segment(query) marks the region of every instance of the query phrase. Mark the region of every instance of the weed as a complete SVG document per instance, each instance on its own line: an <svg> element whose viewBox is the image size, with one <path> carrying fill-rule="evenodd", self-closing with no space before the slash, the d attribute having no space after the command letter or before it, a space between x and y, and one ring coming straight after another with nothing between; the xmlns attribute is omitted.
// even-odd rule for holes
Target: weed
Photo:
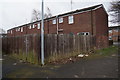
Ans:
<svg viewBox="0 0 120 80"><path fill-rule="evenodd" d="M19 49L19 54L14 53L13 52L11 56L17 59L23 60L23 62L29 62L34 64L38 64L38 60L36 54L35 56L35 52L34 54L33 51L28 52L27 54L23 52L20 50Z"/></svg>

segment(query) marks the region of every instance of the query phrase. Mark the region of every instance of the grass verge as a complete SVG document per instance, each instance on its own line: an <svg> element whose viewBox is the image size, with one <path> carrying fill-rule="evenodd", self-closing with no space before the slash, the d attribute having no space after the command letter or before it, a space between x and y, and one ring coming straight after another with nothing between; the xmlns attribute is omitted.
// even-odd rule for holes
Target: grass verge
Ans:
<svg viewBox="0 0 120 80"><path fill-rule="evenodd" d="M116 54L117 56L118 52L118 49L120 49L116 46L110 46L107 48L105 48L97 50L94 51L94 54L92 54L87 58L96 58L100 57L111 56L112 54Z"/></svg>
<svg viewBox="0 0 120 80"><path fill-rule="evenodd" d="M77 59L79 54L89 54L89 56L85 58L87 58L87 59L91 58L91 59L100 57L109 56L113 54L117 54L118 52L118 47L116 46L110 46L110 47L97 50L92 50L92 52L88 51L89 52L83 52L73 51L72 53L60 54L55 54L51 56L50 56L47 58L45 58L45 64L51 63L55 63L53 62L57 63L68 62L70 59L71 58L75 60ZM37 55L33 54L33 51L29 52L26 56L26 53L19 52L21 53L17 54L12 54L12 56L18 59L22 59L23 61L28 62L35 64L40 64L40 61L38 61Z"/></svg>
<svg viewBox="0 0 120 80"><path fill-rule="evenodd" d="M20 60L22 60L22 62L28 62L34 64L40 64L38 63L38 59L37 56L32 52L34 51L31 51L28 53L27 54L20 51L20 53L18 54L14 53L13 52L10 56Z"/></svg>

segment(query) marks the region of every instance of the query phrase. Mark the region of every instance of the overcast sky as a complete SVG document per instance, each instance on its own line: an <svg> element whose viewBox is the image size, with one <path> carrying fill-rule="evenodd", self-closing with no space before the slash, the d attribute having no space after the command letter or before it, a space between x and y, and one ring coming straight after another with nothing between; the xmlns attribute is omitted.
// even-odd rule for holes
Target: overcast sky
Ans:
<svg viewBox="0 0 120 80"><path fill-rule="evenodd" d="M10 29L11 28L19 26L30 22L32 14L32 10L35 9L41 10L41 0L0 0L0 27L6 30ZM43 0L45 1L44 4L44 10L46 13L46 7L49 7L51 11L52 15L56 15L67 12L71 11L71 3L70 5L71 0ZM91 6L99 4L103 4L107 12L110 6L110 1L112 0L72 0L73 2L72 8L73 8L72 10L80 9ZM109 26L111 25L110 23Z"/></svg>

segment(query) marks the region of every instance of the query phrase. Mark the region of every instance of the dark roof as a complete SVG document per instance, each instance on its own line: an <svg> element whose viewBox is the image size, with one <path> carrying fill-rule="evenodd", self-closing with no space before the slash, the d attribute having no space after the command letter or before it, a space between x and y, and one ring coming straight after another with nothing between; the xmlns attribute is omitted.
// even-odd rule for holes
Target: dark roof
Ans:
<svg viewBox="0 0 120 80"><path fill-rule="evenodd" d="M104 6L102 4L98 4L100 5L97 5L85 8L73 11L62 14L61 14L48 18L44 19L46 20L49 19L57 17L56 16L60 17L61 16L67 15L79 12L90 10L94 9L100 6Z"/></svg>
<svg viewBox="0 0 120 80"><path fill-rule="evenodd" d="M109 27L109 30L114 29L120 29L120 26L113 26Z"/></svg>
<svg viewBox="0 0 120 80"><path fill-rule="evenodd" d="M66 15L68 15L79 12L90 10L94 9L100 6L104 6L102 4L98 4L100 5L97 5L85 8L73 11L62 14L61 14L54 16L53 16L49 18L44 19L44 20L48 20L54 18L56 18L58 15L58 17ZM34 23L41 21L40 19L39 21L36 21L31 23L25 24L17 27L11 28L13 29L24 26ZM10 28L9 30L11 30Z"/></svg>
<svg viewBox="0 0 120 80"><path fill-rule="evenodd" d="M102 6L102 4L98 4L100 5L97 5L85 8L74 11L62 14L61 14L57 16L61 16L71 14L84 11L91 10L96 8L100 6Z"/></svg>

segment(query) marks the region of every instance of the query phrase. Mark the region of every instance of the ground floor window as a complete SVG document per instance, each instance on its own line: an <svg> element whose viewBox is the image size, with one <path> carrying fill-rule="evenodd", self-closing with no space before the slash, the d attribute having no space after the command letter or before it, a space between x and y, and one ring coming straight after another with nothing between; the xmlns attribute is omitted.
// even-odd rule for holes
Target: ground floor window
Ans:
<svg viewBox="0 0 120 80"><path fill-rule="evenodd" d="M90 33L88 32L81 32L77 33L77 35L90 35Z"/></svg>

